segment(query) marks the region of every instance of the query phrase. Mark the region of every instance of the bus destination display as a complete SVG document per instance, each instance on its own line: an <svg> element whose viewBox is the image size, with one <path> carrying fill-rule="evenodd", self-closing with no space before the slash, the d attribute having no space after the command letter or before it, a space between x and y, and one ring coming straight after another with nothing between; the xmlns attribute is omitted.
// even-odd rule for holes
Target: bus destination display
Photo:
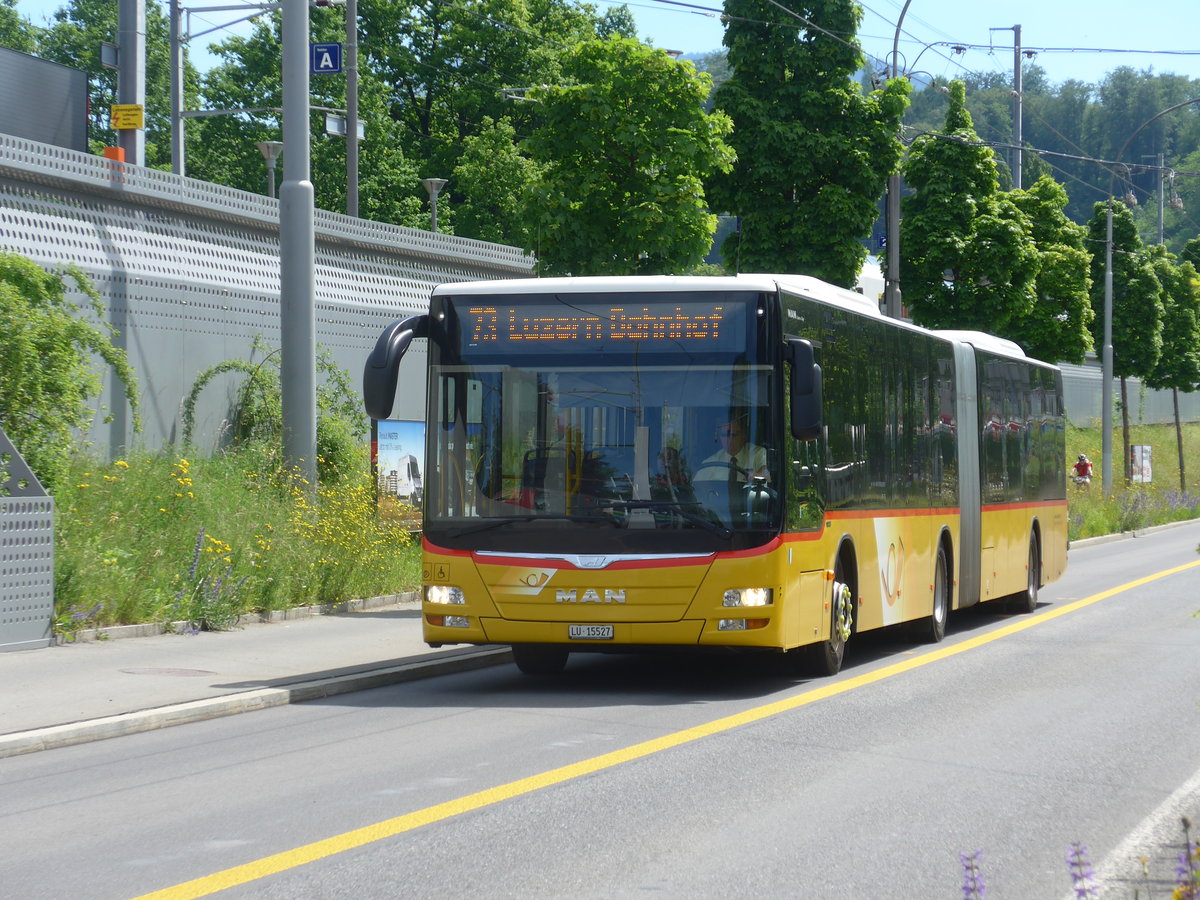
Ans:
<svg viewBox="0 0 1200 900"><path fill-rule="evenodd" d="M745 306L723 298L719 300L651 303L599 304L517 304L513 303L463 304L459 307L464 350L472 352L524 353L602 350L629 351L636 345L647 350L646 344L668 343L676 347L717 350L739 345L743 342Z"/></svg>

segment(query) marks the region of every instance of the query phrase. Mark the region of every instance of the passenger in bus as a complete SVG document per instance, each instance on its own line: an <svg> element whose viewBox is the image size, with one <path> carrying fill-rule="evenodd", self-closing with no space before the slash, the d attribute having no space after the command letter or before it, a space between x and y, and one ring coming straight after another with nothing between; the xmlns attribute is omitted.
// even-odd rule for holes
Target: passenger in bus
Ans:
<svg viewBox="0 0 1200 900"><path fill-rule="evenodd" d="M716 438L721 448L703 461L694 479L698 481L726 481L732 483L745 483L753 476L761 476L769 479L767 452L765 448L749 442L746 416L736 416L716 427Z"/></svg>

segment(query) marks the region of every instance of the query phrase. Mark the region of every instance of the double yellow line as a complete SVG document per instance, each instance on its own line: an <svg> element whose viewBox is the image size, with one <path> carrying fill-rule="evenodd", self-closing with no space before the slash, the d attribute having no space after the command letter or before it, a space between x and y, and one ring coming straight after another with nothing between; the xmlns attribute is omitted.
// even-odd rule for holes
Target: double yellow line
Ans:
<svg viewBox="0 0 1200 900"><path fill-rule="evenodd" d="M985 634L933 650L874 671L817 687L803 693L605 754L419 810L147 894L138 900L180 900L202 897L292 869L343 852L517 797L784 713L874 683L965 652L1076 611L1110 597L1157 580L1200 566L1200 560L1159 572L1030 617L1021 618Z"/></svg>

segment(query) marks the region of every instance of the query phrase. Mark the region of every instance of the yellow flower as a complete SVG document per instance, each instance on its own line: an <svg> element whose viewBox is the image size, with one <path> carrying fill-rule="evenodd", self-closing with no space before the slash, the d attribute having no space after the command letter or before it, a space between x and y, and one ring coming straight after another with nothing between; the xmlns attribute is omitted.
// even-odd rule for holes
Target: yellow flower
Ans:
<svg viewBox="0 0 1200 900"><path fill-rule="evenodd" d="M130 465L126 461L122 460L117 460L119 461L114 462L114 466L119 468L128 469Z"/></svg>

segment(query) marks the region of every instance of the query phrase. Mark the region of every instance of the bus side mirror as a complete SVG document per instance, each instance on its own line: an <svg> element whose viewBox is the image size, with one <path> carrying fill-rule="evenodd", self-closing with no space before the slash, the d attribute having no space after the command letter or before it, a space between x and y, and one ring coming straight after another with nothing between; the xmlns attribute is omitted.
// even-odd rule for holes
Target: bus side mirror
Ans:
<svg viewBox="0 0 1200 900"><path fill-rule="evenodd" d="M405 318L391 323L380 336L368 357L364 368L363 383L364 406L367 413L372 419L385 419L390 415L396 394L399 363L414 337L428 337L428 316L423 314Z"/></svg>
<svg viewBox="0 0 1200 900"><path fill-rule="evenodd" d="M816 363L812 344L807 340L792 338L787 341L787 355L791 363L790 407L791 417L791 430L794 437L800 440L816 440L820 435L822 427L822 375L820 366Z"/></svg>

